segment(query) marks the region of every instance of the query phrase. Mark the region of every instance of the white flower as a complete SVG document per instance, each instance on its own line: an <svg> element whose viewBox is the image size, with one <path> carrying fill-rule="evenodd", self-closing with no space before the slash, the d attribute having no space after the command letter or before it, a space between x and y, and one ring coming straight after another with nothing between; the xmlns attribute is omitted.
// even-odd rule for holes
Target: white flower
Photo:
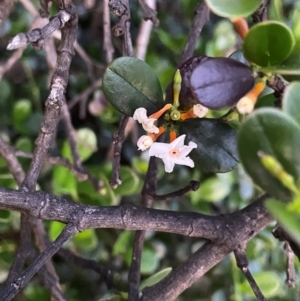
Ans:
<svg viewBox="0 0 300 301"><path fill-rule="evenodd" d="M147 112L145 108L139 108L135 110L133 117L133 119L138 121L142 126L146 132L153 133L159 133L159 129L154 125L154 123L156 120L157 119L147 117Z"/></svg>
<svg viewBox="0 0 300 301"><path fill-rule="evenodd" d="M143 151L149 148L153 143L153 139L148 135L145 135L141 136L137 142L138 149L142 151Z"/></svg>
<svg viewBox="0 0 300 301"><path fill-rule="evenodd" d="M170 144L166 143L160 143L156 142L152 144L149 153L150 156L154 156L162 159L165 165L165 171L169 173L173 171L175 164L184 165L191 167L194 167L194 163L192 159L186 156L192 151L192 149L198 147L194 142L190 142L188 146L184 144L184 140L187 135L182 135L177 138Z"/></svg>
<svg viewBox="0 0 300 301"><path fill-rule="evenodd" d="M193 108L193 114L197 116L198 118L202 118L203 117L207 114L208 110L208 108L200 104L196 104L198 105L194 105Z"/></svg>

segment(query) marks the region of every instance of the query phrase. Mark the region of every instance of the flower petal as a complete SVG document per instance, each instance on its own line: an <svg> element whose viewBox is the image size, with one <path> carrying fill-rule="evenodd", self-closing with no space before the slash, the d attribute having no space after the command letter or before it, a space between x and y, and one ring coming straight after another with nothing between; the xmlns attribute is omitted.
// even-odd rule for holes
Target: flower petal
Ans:
<svg viewBox="0 0 300 301"><path fill-rule="evenodd" d="M188 146L185 145L179 149L179 156L177 157L185 157L195 148L197 148L197 146L194 142L190 142Z"/></svg>
<svg viewBox="0 0 300 301"><path fill-rule="evenodd" d="M142 122L142 126L145 131L151 133L157 133L155 134L159 133L159 128L154 125L155 119L150 119L152 118L148 119Z"/></svg>
<svg viewBox="0 0 300 301"><path fill-rule="evenodd" d="M178 137L171 143L170 144L170 149L178 149L182 147L183 145L184 147L184 142L186 135L185 134Z"/></svg>
<svg viewBox="0 0 300 301"><path fill-rule="evenodd" d="M154 156L159 158L163 158L168 155L170 148L170 144L166 143L154 142L156 143L153 143L149 151L149 156Z"/></svg>
<svg viewBox="0 0 300 301"><path fill-rule="evenodd" d="M138 138L137 145L139 150L143 151L147 149L153 144L153 140L150 136L146 135L141 136L139 139Z"/></svg>
<svg viewBox="0 0 300 301"><path fill-rule="evenodd" d="M162 159L165 165L165 171L169 173L173 171L175 165L173 160L170 156L166 156L163 158Z"/></svg>
<svg viewBox="0 0 300 301"><path fill-rule="evenodd" d="M194 166L194 161L189 157L174 157L173 160L175 164L183 165L188 166L193 168Z"/></svg>
<svg viewBox="0 0 300 301"><path fill-rule="evenodd" d="M208 110L208 108L204 106L200 105L202 104L196 104L198 105L194 105L193 108L193 114L197 116L198 118L202 118L203 117L207 114Z"/></svg>
<svg viewBox="0 0 300 301"><path fill-rule="evenodd" d="M147 114L147 110L144 108L139 108L135 110L133 117L133 119L139 121L137 122L141 123L146 120L148 119Z"/></svg>

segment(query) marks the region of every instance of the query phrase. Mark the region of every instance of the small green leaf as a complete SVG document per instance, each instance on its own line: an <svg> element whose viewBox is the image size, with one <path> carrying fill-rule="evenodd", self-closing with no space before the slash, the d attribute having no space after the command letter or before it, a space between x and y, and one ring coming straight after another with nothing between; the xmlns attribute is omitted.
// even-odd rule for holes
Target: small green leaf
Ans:
<svg viewBox="0 0 300 301"><path fill-rule="evenodd" d="M95 229L87 229L82 232L78 233L72 240L77 247L85 251L91 250L95 248L97 244L97 237L95 231Z"/></svg>
<svg viewBox="0 0 300 301"><path fill-rule="evenodd" d="M78 147L78 151L82 160L83 161L87 160L97 149L97 139L95 134L91 129L87 128L81 128L83 129L79 129L76 133L76 138Z"/></svg>
<svg viewBox="0 0 300 301"><path fill-rule="evenodd" d="M254 273L253 276L258 286L266 298L271 298L277 296L280 291L282 281L281 280L275 273L269 272L257 272L259 273ZM254 295L253 291L249 285L247 280L244 280L241 285L243 294L254 297Z"/></svg>
<svg viewBox="0 0 300 301"><path fill-rule="evenodd" d="M115 60L110 64L105 73L103 79L103 91L108 101L120 112L128 116L133 116L135 110L140 107L147 108L148 114L152 114L161 108L163 104L163 95L159 81L156 75L150 67L144 61L131 57L122 57Z"/></svg>
<svg viewBox="0 0 300 301"><path fill-rule="evenodd" d="M131 168L126 166L122 166L120 170L120 175L122 180L122 184L117 187L114 191L115 194L118 195L124 196L131 195L137 192L140 186L139 183L140 183L140 179L139 178L136 174Z"/></svg>
<svg viewBox="0 0 300 301"><path fill-rule="evenodd" d="M288 114L300 125L300 104L299 100L300 92L300 82L292 82L292 83L288 85L284 92L282 103L283 112L284 111Z"/></svg>
<svg viewBox="0 0 300 301"><path fill-rule="evenodd" d="M113 255L117 255L124 254L130 247L134 237L133 236L133 232L131 231L123 231L119 236L115 243L113 247Z"/></svg>
<svg viewBox="0 0 300 301"><path fill-rule="evenodd" d="M27 99L21 99L16 102L13 109L13 123L16 124L22 122L27 119L30 114L32 109L31 102Z"/></svg>
<svg viewBox="0 0 300 301"><path fill-rule="evenodd" d="M245 56L247 60L260 66L272 66L277 65L283 62L289 56L293 49L295 42L294 37L291 30L284 24L276 21L268 21L257 24L251 28L245 38L243 46L243 51Z"/></svg>
<svg viewBox="0 0 300 301"><path fill-rule="evenodd" d="M55 221L51 221L50 223L49 232L48 230L49 234L50 240L54 241L61 233L63 229L65 226L65 224Z"/></svg>
<svg viewBox="0 0 300 301"><path fill-rule="evenodd" d="M219 177L213 177L206 180L202 183L201 184L197 194L201 199L206 201L215 202L219 201L225 198L230 192L231 188L231 184L227 181Z"/></svg>
<svg viewBox="0 0 300 301"><path fill-rule="evenodd" d="M272 175L262 164L257 152L260 151L275 158L282 166L287 173L293 176L296 181L300 178L300 129L294 120L279 110L272 108L262 108L257 110L246 118L242 125L238 134L238 146L240 158L247 172L259 186L272 195L281 200L289 200L291 195L289 190L284 187L279 180Z"/></svg>
<svg viewBox="0 0 300 301"><path fill-rule="evenodd" d="M226 124L218 120L206 119L192 119L180 124L179 129L180 134L185 134L187 135L185 143L192 141L197 144L197 148L192 151L189 156L194 160L196 166L201 170L205 172L227 172L233 169L238 164L238 156L236 146L236 131Z"/></svg>
<svg viewBox="0 0 300 301"><path fill-rule="evenodd" d="M240 17L245 17L249 16L256 10L257 10L261 2L260 0L206 0L207 4L212 11L216 14L220 16L229 18Z"/></svg>
<svg viewBox="0 0 300 301"><path fill-rule="evenodd" d="M298 212L292 212L287 208L287 204L284 203L273 199L271 199L266 201L266 207L273 215L280 224L295 240L300 241L300 217Z"/></svg>
<svg viewBox="0 0 300 301"><path fill-rule="evenodd" d="M158 267L159 263L159 259L156 253L152 250L148 249L144 249L142 253L141 264L141 273L144 274L150 274L154 272Z"/></svg>
<svg viewBox="0 0 300 301"><path fill-rule="evenodd" d="M168 267L160 271L149 277L143 281L141 283L139 289L141 292L145 287L149 287L152 286L157 283L163 279L172 271L172 267Z"/></svg>

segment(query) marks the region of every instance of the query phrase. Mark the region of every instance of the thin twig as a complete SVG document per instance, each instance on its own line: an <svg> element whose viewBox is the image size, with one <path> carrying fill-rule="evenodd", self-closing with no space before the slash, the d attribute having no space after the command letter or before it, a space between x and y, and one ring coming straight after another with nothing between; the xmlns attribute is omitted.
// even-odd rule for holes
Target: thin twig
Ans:
<svg viewBox="0 0 300 301"><path fill-rule="evenodd" d="M182 64L187 60L192 57L196 46L197 40L198 40L203 27L208 20L209 18L209 9L207 6L205 1L200 1L197 6L197 7L195 11L195 15L192 26L189 32L186 44L183 52L179 61L178 66Z"/></svg>
<svg viewBox="0 0 300 301"><path fill-rule="evenodd" d="M253 13L252 18L253 22L256 23L262 22L267 20L268 18L268 9L270 2L270 0L262 0L262 2L257 11Z"/></svg>
<svg viewBox="0 0 300 301"><path fill-rule="evenodd" d="M162 195L157 195L156 193L150 192L149 192L154 200L157 201L168 201L176 197L178 197L192 190L192 191L196 191L198 190L200 186L200 182L192 180L190 183L183 188L180 189L173 192Z"/></svg>
<svg viewBox="0 0 300 301"><path fill-rule="evenodd" d="M34 260L34 262L23 272L21 274L13 283L8 283L1 297L3 301L10 301L30 280L45 264L62 246L65 242L78 233L77 227L72 224L68 224L63 230L56 240Z"/></svg>
<svg viewBox="0 0 300 301"><path fill-rule="evenodd" d="M159 24L159 21L156 16L157 13L154 7L149 4L149 1L145 0L139 0L139 3L143 13L143 18L145 21L150 20L156 26L160 25ZM155 3L155 0L154 1Z"/></svg>
<svg viewBox="0 0 300 301"><path fill-rule="evenodd" d="M248 267L248 260L245 253L244 248L239 246L234 252L235 257L238 268L242 271L245 276L255 295L258 301L267 301L267 300L262 293L251 273Z"/></svg>
<svg viewBox="0 0 300 301"><path fill-rule="evenodd" d="M109 0L103 0L103 48L105 53L106 63L109 64L113 59L114 48L112 43L111 30L110 18L110 14L109 5L108 7Z"/></svg>
<svg viewBox="0 0 300 301"><path fill-rule="evenodd" d="M296 277L294 261L294 254L288 242L286 240L284 244L284 249L286 254L287 260L286 275L286 279L285 283L289 286L287 287L293 288L295 287Z"/></svg>
<svg viewBox="0 0 300 301"><path fill-rule="evenodd" d="M114 148L113 153L112 168L113 174L112 172L112 177L110 180L110 185L114 188L118 187L122 182L120 176L120 163L122 146L125 136L125 129L129 119L129 117L125 116L123 116L120 123L119 129L113 136L113 142Z"/></svg>
<svg viewBox="0 0 300 301"><path fill-rule="evenodd" d="M144 244L145 235L145 231L136 231L134 242L130 268L129 270L128 279L129 284L128 301L134 301L138 300L140 279L141 275L140 274L142 253ZM153 199L151 195L150 192L156 191L156 178L158 162L156 157L151 157L143 188L142 193L143 198L142 201L142 206L148 208L152 207Z"/></svg>

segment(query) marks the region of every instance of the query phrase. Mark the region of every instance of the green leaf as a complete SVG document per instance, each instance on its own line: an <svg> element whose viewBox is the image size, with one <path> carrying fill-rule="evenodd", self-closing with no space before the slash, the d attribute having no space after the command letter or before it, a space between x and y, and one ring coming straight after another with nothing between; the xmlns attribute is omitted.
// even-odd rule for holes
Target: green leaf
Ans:
<svg viewBox="0 0 300 301"><path fill-rule="evenodd" d="M243 51L245 56L247 60L260 66L272 66L277 65L283 62L289 56L293 49L295 42L294 37L291 30L284 24L276 21L268 21L257 24L251 28L245 38L243 46Z"/></svg>
<svg viewBox="0 0 300 301"><path fill-rule="evenodd" d="M138 59L130 57L122 57L115 60L110 64L105 73L103 79L103 91L108 101L120 112L128 116L133 116L135 110L140 107L147 108L148 114L152 114L161 108L163 104L163 95L159 81L156 75L150 67L144 62Z"/></svg>
<svg viewBox="0 0 300 301"><path fill-rule="evenodd" d="M229 194L231 189L231 183L225 180L227 179L223 179L219 177L213 177L206 180L202 183L201 184L199 189L197 192L198 197L206 201L215 202L219 201L223 199Z"/></svg>
<svg viewBox="0 0 300 301"><path fill-rule="evenodd" d="M266 207L273 215L280 224L295 240L300 241L300 217L298 212L292 212L287 208L287 204L284 203L273 199L271 199L266 201Z"/></svg>
<svg viewBox="0 0 300 301"><path fill-rule="evenodd" d="M201 170L205 172L227 172L233 169L238 164L238 156L236 146L236 131L226 124L218 120L206 119L192 119L179 124L179 130L180 134L185 134L187 135L185 143L192 141L197 144L197 148L192 151L189 156L194 160L196 166Z"/></svg>
<svg viewBox="0 0 300 301"><path fill-rule="evenodd" d="M275 158L283 167L286 172L294 177L296 180L300 178L300 130L297 124L287 115L277 109L271 108L262 108L257 110L246 118L242 125L238 134L238 148L241 161L244 165L245 169L257 184L272 195L281 200L289 200L290 196L290 191L283 186L278 179L273 176L262 164L257 152L261 151Z"/></svg>
<svg viewBox="0 0 300 301"><path fill-rule="evenodd" d="M113 255L117 255L124 254L130 247L134 237L133 236L133 232L131 231L123 231L119 236L115 243L113 247Z"/></svg>
<svg viewBox="0 0 300 301"><path fill-rule="evenodd" d="M149 287L152 286L157 283L163 279L172 271L172 267L168 267L160 271L149 277L143 281L141 283L139 289L141 292L145 287Z"/></svg>
<svg viewBox="0 0 300 301"><path fill-rule="evenodd" d="M62 166L55 166L53 172L53 189L54 193L59 195L63 194L67 194L71 195L74 199L78 199L77 188L77 180L75 176L71 171L66 168Z"/></svg>
<svg viewBox="0 0 300 301"><path fill-rule="evenodd" d="M13 110L13 123L16 124L22 122L27 119L31 112L32 106L31 107L31 102L27 99L21 99L15 103Z"/></svg>
<svg viewBox="0 0 300 301"><path fill-rule="evenodd" d="M284 92L282 103L282 107L283 111L290 115L300 126L300 104L299 100L300 92L300 82L292 82L292 83L288 85Z"/></svg>
<svg viewBox="0 0 300 301"><path fill-rule="evenodd" d="M85 251L91 250L95 248L97 245L97 237L95 231L95 229L87 229L82 232L78 233L72 240L77 247Z"/></svg>
<svg viewBox="0 0 300 301"><path fill-rule="evenodd" d="M120 171L120 175L122 180L122 184L117 187L114 191L115 194L118 195L124 196L131 195L137 192L140 186L139 183L140 183L140 179L139 178L133 170L129 167L125 166L121 166Z"/></svg>
<svg viewBox="0 0 300 301"><path fill-rule="evenodd" d="M271 298L275 296L277 296L280 291L282 281L281 280L275 273L269 272L257 272L259 273L254 273L253 276L258 286L266 298ZM244 280L241 285L242 287L242 291L245 295L249 295L254 297L254 295L253 291L249 285L247 280Z"/></svg>
<svg viewBox="0 0 300 301"><path fill-rule="evenodd" d="M141 264L141 273L144 274L150 274L154 272L158 267L159 263L159 259L156 253L152 250L148 249L144 249L142 253Z"/></svg>
<svg viewBox="0 0 300 301"><path fill-rule="evenodd" d="M207 4L212 11L216 14L220 16L229 18L240 17L245 17L250 16L253 12L257 10L261 2L260 0L206 0Z"/></svg>
<svg viewBox="0 0 300 301"><path fill-rule="evenodd" d="M91 129L87 128L81 128L83 129L79 129L76 133L76 138L78 147L78 151L80 156L82 160L83 161L87 160L97 149L97 139L95 134Z"/></svg>
<svg viewBox="0 0 300 301"><path fill-rule="evenodd" d="M54 241L60 234L65 226L65 224L55 221L51 221L48 233L51 241Z"/></svg>

